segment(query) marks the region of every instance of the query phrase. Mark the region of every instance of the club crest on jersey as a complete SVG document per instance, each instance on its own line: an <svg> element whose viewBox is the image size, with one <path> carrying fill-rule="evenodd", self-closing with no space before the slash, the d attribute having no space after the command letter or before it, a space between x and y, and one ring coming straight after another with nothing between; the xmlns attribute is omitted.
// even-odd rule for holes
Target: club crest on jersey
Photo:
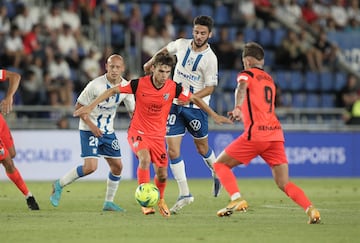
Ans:
<svg viewBox="0 0 360 243"><path fill-rule="evenodd" d="M170 95L171 94L167 93L163 95L163 99L166 100L168 100L170 96Z"/></svg>
<svg viewBox="0 0 360 243"><path fill-rule="evenodd" d="M192 57L190 57L188 58L186 63L188 64L186 65L193 66L195 62L195 59Z"/></svg>

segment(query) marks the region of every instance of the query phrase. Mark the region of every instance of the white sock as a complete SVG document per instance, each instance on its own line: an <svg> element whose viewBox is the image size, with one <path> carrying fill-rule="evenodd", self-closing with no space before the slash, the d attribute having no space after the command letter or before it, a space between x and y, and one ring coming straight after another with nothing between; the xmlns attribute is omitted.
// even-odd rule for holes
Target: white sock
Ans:
<svg viewBox="0 0 360 243"><path fill-rule="evenodd" d="M79 176L77 171L78 169L78 167L76 167L74 168L67 173L62 177L60 178L59 182L61 187L65 187L66 185L71 184L71 183L81 177Z"/></svg>
<svg viewBox="0 0 360 243"><path fill-rule="evenodd" d="M209 155L206 157L205 158L206 154L203 158L204 161L207 166L211 171L212 172L212 176L214 177L216 176L213 168L213 165L216 161L216 157L214 151L211 149L210 148L208 153ZM209 153L210 151L210 154Z"/></svg>
<svg viewBox="0 0 360 243"><path fill-rule="evenodd" d="M177 182L179 190L179 195L182 196L186 196L190 194L186 176L185 167L184 161L182 160L174 164L170 163L170 167L173 175L175 179Z"/></svg>
<svg viewBox="0 0 360 243"><path fill-rule="evenodd" d="M235 194L231 195L231 201L235 200L241 197L241 196L240 192L236 192L238 193L233 193Z"/></svg>
<svg viewBox="0 0 360 243"><path fill-rule="evenodd" d="M118 187L121 177L120 175L114 175L110 172L108 177L107 180L107 186L105 198L105 201L113 202L114 200L115 195L117 191Z"/></svg>

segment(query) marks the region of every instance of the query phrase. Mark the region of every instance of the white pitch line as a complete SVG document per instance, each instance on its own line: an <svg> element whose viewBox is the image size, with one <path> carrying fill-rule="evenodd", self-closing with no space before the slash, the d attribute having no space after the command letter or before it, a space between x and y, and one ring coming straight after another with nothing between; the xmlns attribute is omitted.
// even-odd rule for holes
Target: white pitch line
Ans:
<svg viewBox="0 0 360 243"><path fill-rule="evenodd" d="M284 206L270 205L263 205L262 207L268 208L281 209L292 209L290 210L294 209L296 209L299 207L288 206Z"/></svg>

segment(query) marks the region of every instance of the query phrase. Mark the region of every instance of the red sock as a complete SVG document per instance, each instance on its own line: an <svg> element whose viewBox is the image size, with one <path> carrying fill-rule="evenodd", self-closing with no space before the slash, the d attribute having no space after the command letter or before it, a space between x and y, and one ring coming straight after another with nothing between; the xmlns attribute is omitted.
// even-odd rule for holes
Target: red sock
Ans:
<svg viewBox="0 0 360 243"><path fill-rule="evenodd" d="M164 193L166 185L166 179L164 182L160 182L157 177L156 175L154 178L155 185L158 187L160 194L160 199L164 198Z"/></svg>
<svg viewBox="0 0 360 243"><path fill-rule="evenodd" d="M239 188L237 184L236 177L228 166L220 162L217 162L213 164L213 166L214 170L220 181L220 182L225 189L231 197L234 193L236 193L240 192Z"/></svg>
<svg viewBox="0 0 360 243"><path fill-rule="evenodd" d="M302 189L295 185L294 183L290 182L289 183L285 185L284 190L287 196L289 196L291 199L305 210L310 206L311 206L311 202L310 201L305 194Z"/></svg>
<svg viewBox="0 0 360 243"><path fill-rule="evenodd" d="M151 182L150 181L150 170L148 169L142 169L138 167L137 170L137 174L138 184L147 183Z"/></svg>
<svg viewBox="0 0 360 243"><path fill-rule="evenodd" d="M14 169L16 170L12 173L6 173L8 177L18 188L24 195L25 196L27 196L29 192L29 191L26 184L25 183L21 175L17 169Z"/></svg>

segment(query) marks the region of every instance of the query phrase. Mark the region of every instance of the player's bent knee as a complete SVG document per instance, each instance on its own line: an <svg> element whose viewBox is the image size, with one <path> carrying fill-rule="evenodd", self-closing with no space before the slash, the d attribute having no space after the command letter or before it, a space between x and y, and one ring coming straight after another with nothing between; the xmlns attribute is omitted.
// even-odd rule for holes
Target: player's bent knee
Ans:
<svg viewBox="0 0 360 243"><path fill-rule="evenodd" d="M0 161L1 161L5 160L8 156L9 154L8 150L4 147L0 146Z"/></svg>
<svg viewBox="0 0 360 243"><path fill-rule="evenodd" d="M206 144L196 144L196 147L197 151L200 155L204 156L208 153L209 149L209 146Z"/></svg>
<svg viewBox="0 0 360 243"><path fill-rule="evenodd" d="M159 181L161 182L165 182L166 181L168 176L167 177L167 173L163 173L159 172L157 175Z"/></svg>

